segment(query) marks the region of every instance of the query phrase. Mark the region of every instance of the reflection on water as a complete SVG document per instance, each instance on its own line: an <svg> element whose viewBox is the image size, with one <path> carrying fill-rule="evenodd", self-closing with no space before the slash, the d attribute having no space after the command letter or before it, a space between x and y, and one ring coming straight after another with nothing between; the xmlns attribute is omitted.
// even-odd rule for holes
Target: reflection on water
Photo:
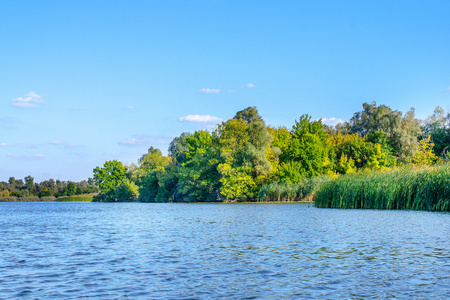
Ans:
<svg viewBox="0 0 450 300"><path fill-rule="evenodd" d="M135 203L119 204L91 203L0 203L0 298L15 298L70 299L88 297L104 299L119 298L141 299L156 298L182 299L243 298L292 299L325 298L450 298L450 214L429 212L319 209L307 204L149 204Z"/></svg>

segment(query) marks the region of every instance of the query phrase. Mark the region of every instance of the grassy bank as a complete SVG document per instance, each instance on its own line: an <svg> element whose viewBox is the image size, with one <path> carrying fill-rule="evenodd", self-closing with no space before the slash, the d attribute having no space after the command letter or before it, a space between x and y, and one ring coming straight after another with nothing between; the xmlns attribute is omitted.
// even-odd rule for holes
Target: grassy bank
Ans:
<svg viewBox="0 0 450 300"><path fill-rule="evenodd" d="M322 183L317 190L314 201L316 207L341 208L360 208L383 209L407 209L441 211L450 211L450 164L429 167L424 166L416 167L401 167L385 171L369 172L365 172L341 176L334 180Z"/></svg>
<svg viewBox="0 0 450 300"><path fill-rule="evenodd" d="M67 196L59 197L54 201L59 202L92 202L93 197L97 194L87 194L85 195L79 195Z"/></svg>
<svg viewBox="0 0 450 300"><path fill-rule="evenodd" d="M6 196L8 197L0 197L0 202L40 202L51 201L55 201L56 198L52 196L46 197L42 197L40 198L36 196L20 197L10 196Z"/></svg>

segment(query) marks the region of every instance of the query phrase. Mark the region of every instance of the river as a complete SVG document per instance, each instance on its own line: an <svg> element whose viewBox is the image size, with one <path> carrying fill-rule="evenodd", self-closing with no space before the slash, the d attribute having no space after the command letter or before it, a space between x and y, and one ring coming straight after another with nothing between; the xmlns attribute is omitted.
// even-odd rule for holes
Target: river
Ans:
<svg viewBox="0 0 450 300"><path fill-rule="evenodd" d="M271 204L156 204L134 203L0 203L0 299L197 299L333 299L390 298L415 299L450 298L450 213L417 211L355 210L319 209L310 204L293 203Z"/></svg>

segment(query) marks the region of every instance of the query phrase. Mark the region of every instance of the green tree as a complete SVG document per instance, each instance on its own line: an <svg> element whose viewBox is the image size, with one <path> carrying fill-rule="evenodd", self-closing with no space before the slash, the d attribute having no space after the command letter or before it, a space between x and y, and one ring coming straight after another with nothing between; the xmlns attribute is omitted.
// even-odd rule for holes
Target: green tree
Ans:
<svg viewBox="0 0 450 300"><path fill-rule="evenodd" d="M132 201L138 198L139 194L138 192L138 188L135 184L135 183L125 178L120 182L118 186L116 186L113 190L113 197L114 201L121 202L127 202Z"/></svg>
<svg viewBox="0 0 450 300"><path fill-rule="evenodd" d="M414 164L421 165L433 165L437 163L439 159L435 154L433 150L434 145L435 144L431 142L431 138L429 135L429 137L420 141L418 146L418 150L415 155L412 159L412 163Z"/></svg>
<svg viewBox="0 0 450 300"><path fill-rule="evenodd" d="M186 153L186 160L178 170L178 182L176 192L174 198L178 201L216 201L219 187L219 175L217 171L218 160L217 141L208 131L197 131L188 137L187 145L189 150Z"/></svg>
<svg viewBox="0 0 450 300"><path fill-rule="evenodd" d="M414 154L416 150L419 136L421 132L419 122L415 117L414 110L413 108L404 115L398 111L394 111L387 106L383 105L377 106L375 101L371 104L365 103L363 105L363 110L354 114L350 121L350 129L352 133L356 133L361 136L364 137L375 131L379 131L385 133L387 139L393 150L393 154L402 162L407 162Z"/></svg>
<svg viewBox="0 0 450 300"><path fill-rule="evenodd" d="M113 161L108 161L104 163L103 168L96 167L93 171L94 173L94 180L96 184L101 192L106 194L111 191L121 183L125 176L126 170L122 163L116 160L111 160Z"/></svg>
<svg viewBox="0 0 450 300"><path fill-rule="evenodd" d="M434 153L439 156L445 158L449 149L450 143L450 113L445 113L443 108L439 107L435 107L434 113L425 120L422 125L422 138L425 139L430 137L430 142L434 143Z"/></svg>
<svg viewBox="0 0 450 300"><path fill-rule="evenodd" d="M73 182L69 181L67 185L64 189L63 194L66 196L71 196L76 194L77 188L76 184Z"/></svg>
<svg viewBox="0 0 450 300"><path fill-rule="evenodd" d="M32 176L28 175L28 176L24 178L25 182L25 188L28 190L29 194L32 194L36 192L36 188L34 182L34 178Z"/></svg>
<svg viewBox="0 0 450 300"><path fill-rule="evenodd" d="M189 150L188 145L188 139L191 134L189 133L182 133L179 137L175 137L171 142L168 149L169 155L172 159L177 165L180 165L186 161L186 154Z"/></svg>
<svg viewBox="0 0 450 300"><path fill-rule="evenodd" d="M139 173L142 174L157 170L162 169L171 161L171 157L163 156L161 151L159 149L152 147L148 148L148 153L144 154L139 160Z"/></svg>
<svg viewBox="0 0 450 300"><path fill-rule="evenodd" d="M323 128L321 120L311 121L311 117L305 114L301 116L299 120L295 122L291 132L291 140L287 152L287 157L288 161L281 163L278 175L281 181L291 181L291 179L284 177L288 174L294 178L309 177L316 175L327 173L331 168L331 164L328 156L329 152L328 143L328 134ZM298 172L295 176L292 172Z"/></svg>

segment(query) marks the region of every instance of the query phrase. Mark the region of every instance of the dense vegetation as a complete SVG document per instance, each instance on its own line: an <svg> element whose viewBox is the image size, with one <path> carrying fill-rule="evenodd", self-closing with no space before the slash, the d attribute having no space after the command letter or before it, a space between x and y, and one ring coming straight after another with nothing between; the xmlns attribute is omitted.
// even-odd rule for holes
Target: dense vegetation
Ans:
<svg viewBox="0 0 450 300"><path fill-rule="evenodd" d="M331 181L322 184L315 196L315 205L319 207L348 208L402 209L412 209L446 211L450 211L450 163L438 166L410 166L398 168L390 170L371 172L364 172L343 176Z"/></svg>
<svg viewBox="0 0 450 300"><path fill-rule="evenodd" d="M447 164L450 140L450 114L445 115L443 109L438 106L432 116L423 121L416 120L413 108L405 114L382 105L364 103L362 111L356 112L350 120L332 127L322 124L321 120L313 120L307 115L302 115L290 129L283 127L274 128L266 125L255 107L250 107L238 112L233 118L223 122L212 132L202 130L191 133L183 133L169 144L168 156L162 155L161 151L152 147L134 164L127 166L116 160L105 162L104 166L94 168L94 180L101 192L94 200L99 201L187 202L212 201L283 201L311 200L322 187L331 187L337 178L351 180L371 174L382 174L387 170L396 170L397 166ZM357 173L350 178L346 175Z"/></svg>
<svg viewBox="0 0 450 300"><path fill-rule="evenodd" d="M39 183L35 183L33 177L27 175L23 180L12 177L9 178L8 182L0 181L0 201L4 202L23 201L53 201L59 197L65 196L82 195L96 193L99 191L92 178L78 182L63 181L51 179L43 181Z"/></svg>

